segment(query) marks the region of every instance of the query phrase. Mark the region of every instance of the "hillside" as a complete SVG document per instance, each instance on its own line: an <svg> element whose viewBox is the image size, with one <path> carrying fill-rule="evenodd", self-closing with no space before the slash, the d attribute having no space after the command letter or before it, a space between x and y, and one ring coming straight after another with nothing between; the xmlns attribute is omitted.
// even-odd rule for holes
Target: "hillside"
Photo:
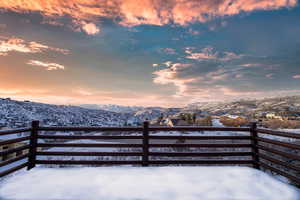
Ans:
<svg viewBox="0 0 300 200"><path fill-rule="evenodd" d="M300 112L300 96L288 96L286 97L268 98L264 99L252 100L242 100L230 102L220 103L216 102L198 103L191 104L187 106L187 108L194 109L199 109L205 112L209 113L213 115L222 115L226 114L239 115L250 115L248 116L255 115L265 112Z"/></svg>
<svg viewBox="0 0 300 200"><path fill-rule="evenodd" d="M75 106L53 105L48 104L38 103L27 101L17 101L9 99L0 99L0 127L10 128L21 127L27 127L32 120L40 120L42 124L47 125L70 126L122 126L126 121L128 117L126 114L122 114L113 112L96 109L88 109Z"/></svg>
<svg viewBox="0 0 300 200"><path fill-rule="evenodd" d="M75 106L55 105L31 102L29 101L17 101L9 99L0 98L0 127L14 128L27 126L33 120L39 120L46 125L64 125L83 126L87 125L92 126L113 126L134 125L140 125L145 119L154 120L162 115L167 116L173 116L183 112L205 113L211 115L223 115L227 114L236 115L249 116L260 115L261 113L280 112L291 112L300 113L300 96L289 96L287 97L273 98L254 100L242 100L231 102L208 102L194 103L182 108L143 107L136 107L113 105L95 105Z"/></svg>
<svg viewBox="0 0 300 200"><path fill-rule="evenodd" d="M131 113L136 112L140 110L144 109L144 107L132 106L125 106L110 104L81 104L80 107L91 109L97 109L109 111L119 113Z"/></svg>

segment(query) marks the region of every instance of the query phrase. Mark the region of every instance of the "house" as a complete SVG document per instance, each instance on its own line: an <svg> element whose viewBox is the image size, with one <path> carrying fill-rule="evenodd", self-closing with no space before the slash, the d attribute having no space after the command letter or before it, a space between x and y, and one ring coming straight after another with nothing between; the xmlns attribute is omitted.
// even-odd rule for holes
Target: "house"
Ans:
<svg viewBox="0 0 300 200"><path fill-rule="evenodd" d="M166 125L173 127L176 126L189 126L190 124L186 121L182 119L174 118L168 118L166 121Z"/></svg>
<svg viewBox="0 0 300 200"><path fill-rule="evenodd" d="M283 117L278 115L275 113L267 113L266 116L267 119L276 119L283 120Z"/></svg>

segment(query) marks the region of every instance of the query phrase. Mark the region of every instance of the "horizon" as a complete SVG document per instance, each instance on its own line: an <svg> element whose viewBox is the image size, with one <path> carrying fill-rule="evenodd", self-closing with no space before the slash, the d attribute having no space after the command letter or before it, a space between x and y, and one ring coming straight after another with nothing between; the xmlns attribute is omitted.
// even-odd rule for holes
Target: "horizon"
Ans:
<svg viewBox="0 0 300 200"><path fill-rule="evenodd" d="M163 1L144 0L137 2L129 0L96 0L86 1L82 0L64 1L49 0L46 4L43 0L5 0L0 2L0 97L59 105L106 104L125 106L160 107L182 107L197 102L227 102L243 99L258 99L289 96L296 96L300 94L300 22L300 8L297 0L270 0L252 1L236 0L230 1L190 0L182 2L177 0Z"/></svg>
<svg viewBox="0 0 300 200"><path fill-rule="evenodd" d="M117 104L61 104L49 103L34 101L26 99L16 99L9 97L0 97L0 98L4 99L8 99L14 101L24 101L22 102L28 101L32 103L39 103L48 105L63 106L72 106L90 109L101 109L99 108L89 108L84 106L112 106L129 107L133 107L150 108L155 107L167 109L175 108L179 108L182 109L194 104L207 103L215 103L219 104L226 103L232 103L244 101L253 101L270 100L278 98L285 98L300 97L300 95L289 95L287 96L268 97L256 98L238 99L225 101L221 101L201 102L196 102L189 104L187 104L181 107L174 107L154 106L129 106Z"/></svg>

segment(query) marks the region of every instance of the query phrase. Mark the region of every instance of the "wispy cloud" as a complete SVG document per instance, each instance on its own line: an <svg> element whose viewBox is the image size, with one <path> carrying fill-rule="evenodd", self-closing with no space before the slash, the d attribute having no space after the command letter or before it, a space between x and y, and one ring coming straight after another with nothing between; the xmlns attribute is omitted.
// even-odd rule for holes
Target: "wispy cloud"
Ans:
<svg viewBox="0 0 300 200"><path fill-rule="evenodd" d="M246 63L248 64L243 64L239 66L246 67L257 67L262 65L258 63Z"/></svg>
<svg viewBox="0 0 300 200"><path fill-rule="evenodd" d="M134 26L143 24L156 25L163 25L173 23L179 25L185 25L196 22L205 22L218 17L236 15L242 12L250 12L258 10L273 10L288 7L293 7L297 5L297 0L262 0L258 1L250 0L220 0L216 1L208 0L188 0L184 1L180 0L155 0L141 0L137 2L130 0L74 0L70 1L48 0L6 0L0 2L0 9L7 12L7 10L21 13L38 12L49 18L57 18L67 16L75 20L79 20L85 24L82 24L82 30L89 34L96 34L100 30L95 26L100 23L101 18L109 18L124 26Z"/></svg>
<svg viewBox="0 0 300 200"><path fill-rule="evenodd" d="M159 50L166 54L172 55L176 54L176 50L172 48L164 48Z"/></svg>
<svg viewBox="0 0 300 200"><path fill-rule="evenodd" d="M222 61L228 61L241 58L245 55L239 55L232 52L222 52L222 53L215 51L216 50L212 47L206 47L200 50L200 52L193 52L193 49L195 49L191 47L187 47L185 51L186 55L187 54L186 58L199 61L215 60Z"/></svg>
<svg viewBox="0 0 300 200"><path fill-rule="evenodd" d="M39 53L45 51L53 51L58 52L64 54L68 54L69 52L69 50L51 47L34 41L28 42L22 39L18 38L7 38L9 39L1 40L0 41L0 55L4 56L9 54L11 52L31 53Z"/></svg>
<svg viewBox="0 0 300 200"><path fill-rule="evenodd" d="M36 60L31 60L26 63L29 65L30 65L42 67L49 71L56 70L64 70L65 68L64 66L59 64L55 63L44 62Z"/></svg>
<svg viewBox="0 0 300 200"><path fill-rule="evenodd" d="M213 52L213 48L211 47L207 47L203 49L199 52L194 53L193 51L192 53L192 48L188 48L190 47L186 48L185 53L189 55L185 58L196 60L200 60L198 61L204 60L208 60L217 59L217 53L215 52Z"/></svg>

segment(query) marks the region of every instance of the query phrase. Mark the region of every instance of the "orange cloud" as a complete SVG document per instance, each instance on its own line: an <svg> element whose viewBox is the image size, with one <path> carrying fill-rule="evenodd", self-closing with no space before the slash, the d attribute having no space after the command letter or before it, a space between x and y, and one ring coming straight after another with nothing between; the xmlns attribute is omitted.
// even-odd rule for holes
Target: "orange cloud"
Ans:
<svg viewBox="0 0 300 200"><path fill-rule="evenodd" d="M35 66L38 66L46 68L46 70L50 71L55 70L64 70L65 68L64 66L56 63L51 63L45 62L34 60L30 60L27 64Z"/></svg>
<svg viewBox="0 0 300 200"><path fill-rule="evenodd" d="M27 42L22 39L18 38L11 38L4 40L0 40L0 57L1 55L3 56L8 55L9 52L13 52L30 53L37 53L42 52L48 50L55 51L64 54L68 54L69 52L68 50L64 49L56 48L45 45L37 42L31 41L32 42Z"/></svg>
<svg viewBox="0 0 300 200"><path fill-rule="evenodd" d="M6 0L0 2L0 9L7 11L12 11L21 13L32 12L39 12L48 18L54 18L68 16L75 20L79 20L85 23L82 27L82 30L89 34L97 34L99 31L95 24L99 18L110 18L125 26L133 26L142 24L159 25L163 25L173 23L180 25L186 25L195 22L205 22L213 18L218 17L229 16L238 14L242 12L249 12L259 10L273 10L286 7L293 7L297 5L297 0L222 0L215 1L209 0L150 0L69 0L61 0Z"/></svg>

